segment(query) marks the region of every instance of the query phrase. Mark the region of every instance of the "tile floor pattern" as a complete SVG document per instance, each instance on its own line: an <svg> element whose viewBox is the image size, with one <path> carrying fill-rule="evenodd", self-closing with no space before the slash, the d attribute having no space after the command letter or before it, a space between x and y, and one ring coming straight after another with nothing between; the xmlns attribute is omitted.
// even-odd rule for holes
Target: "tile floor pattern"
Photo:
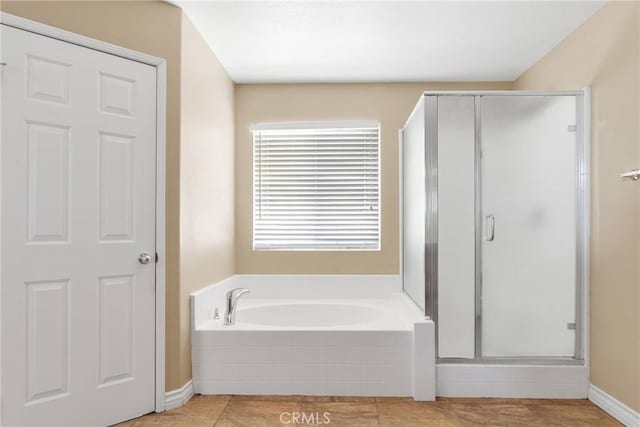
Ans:
<svg viewBox="0 0 640 427"><path fill-rule="evenodd" d="M170 426L217 427L256 427L310 425L314 424L294 424L287 414L284 419L288 424L281 423L280 413L302 412L308 415L318 413L318 421L324 421L323 414L328 411L330 423L322 425L330 427L347 426L352 427L387 426L407 427L450 426L599 426L621 426L618 422L587 400L501 399L439 398L436 402L416 402L409 398L329 397L319 396L258 396L220 395L210 396L196 395L183 407L163 413L147 415L118 425L118 427L166 427Z"/></svg>

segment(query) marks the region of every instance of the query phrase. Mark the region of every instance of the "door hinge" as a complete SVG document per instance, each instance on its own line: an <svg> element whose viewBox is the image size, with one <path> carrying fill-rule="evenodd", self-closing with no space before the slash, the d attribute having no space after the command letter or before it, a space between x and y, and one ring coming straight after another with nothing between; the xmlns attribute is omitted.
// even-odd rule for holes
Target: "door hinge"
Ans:
<svg viewBox="0 0 640 427"><path fill-rule="evenodd" d="M155 263L158 263L159 259L159 256L157 252L155 254Z"/></svg>
<svg viewBox="0 0 640 427"><path fill-rule="evenodd" d="M570 330L576 330L576 323L567 323L567 329Z"/></svg>
<svg viewBox="0 0 640 427"><path fill-rule="evenodd" d="M568 125L568 132L576 132L576 125Z"/></svg>

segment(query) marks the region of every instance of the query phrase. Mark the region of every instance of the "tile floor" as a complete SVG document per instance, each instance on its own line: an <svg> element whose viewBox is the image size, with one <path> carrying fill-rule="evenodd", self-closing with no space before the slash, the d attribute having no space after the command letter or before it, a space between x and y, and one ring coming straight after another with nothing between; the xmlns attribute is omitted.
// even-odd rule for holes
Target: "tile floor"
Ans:
<svg viewBox="0 0 640 427"><path fill-rule="evenodd" d="M602 427L622 425L587 400L500 399L439 398L436 402L416 402L409 398L327 397L313 396L235 396L224 395L210 396L196 395L183 407L160 414L151 414L117 425L121 427L164 426L225 427L244 427L312 425L318 425L326 420L322 417L326 411L329 421L328 427L349 426L396 426L400 427L455 426L594 426ZM292 419L293 413L300 413L313 418L299 419L297 425ZM279 420L283 412L283 418L284 424Z"/></svg>

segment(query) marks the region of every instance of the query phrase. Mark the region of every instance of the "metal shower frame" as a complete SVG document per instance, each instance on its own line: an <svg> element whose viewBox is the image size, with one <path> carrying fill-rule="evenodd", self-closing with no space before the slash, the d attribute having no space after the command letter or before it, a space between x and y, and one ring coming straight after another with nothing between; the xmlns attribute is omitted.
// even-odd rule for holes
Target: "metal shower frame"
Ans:
<svg viewBox="0 0 640 427"><path fill-rule="evenodd" d="M585 365L587 361L588 338L589 254L590 190L590 88L584 88L579 91L546 92L528 91L428 91L423 93L417 103L424 102L425 143L425 181L426 198L425 221L425 294L424 308L425 316L436 322L436 356L438 351L438 239L438 176L427 172L437 170L438 158L437 144L438 140L438 96L474 96L475 156L475 332L474 358L437 358L438 363L485 364L567 365ZM485 96L576 96L576 282L576 293L575 302L576 324L574 354L573 358L565 357L482 357L482 308L481 297L482 293L481 208L481 161L479 156L481 144L481 100ZM405 127L400 132L401 139Z"/></svg>

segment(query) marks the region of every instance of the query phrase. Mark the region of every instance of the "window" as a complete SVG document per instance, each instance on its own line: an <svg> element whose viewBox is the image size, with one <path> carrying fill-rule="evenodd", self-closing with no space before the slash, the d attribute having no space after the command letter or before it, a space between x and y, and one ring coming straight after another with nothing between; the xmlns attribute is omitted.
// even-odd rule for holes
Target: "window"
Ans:
<svg viewBox="0 0 640 427"><path fill-rule="evenodd" d="M260 250L380 250L380 193L379 122L341 122L339 123L275 124L257 125L253 127L253 195L254 199L253 248Z"/></svg>

